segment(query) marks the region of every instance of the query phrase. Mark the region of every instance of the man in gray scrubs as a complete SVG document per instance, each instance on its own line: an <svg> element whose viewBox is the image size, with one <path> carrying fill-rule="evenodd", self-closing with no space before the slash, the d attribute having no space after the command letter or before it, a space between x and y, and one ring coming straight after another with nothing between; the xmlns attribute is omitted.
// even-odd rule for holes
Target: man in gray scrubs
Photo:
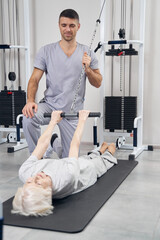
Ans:
<svg viewBox="0 0 160 240"><path fill-rule="evenodd" d="M70 112L71 106L75 97L75 93L83 67L85 68L85 73L82 78L81 83L76 100L74 111L78 111L83 109L84 98L85 94L86 78L87 76L90 84L97 88L101 86L102 77L98 68L98 62L94 53L87 46L80 44L76 41L76 34L80 27L79 18L78 13L71 9L66 9L59 15L59 27L61 35L61 40L55 43L49 44L40 49L35 59L34 69L28 84L27 95L27 102L22 111L24 115L23 120L23 129L28 145L31 154L34 150L41 134L40 127L42 125L47 125L50 119L43 117L44 113L50 113L55 110L61 110L65 112ZM63 147L62 152L62 156L59 152L59 157L67 157L72 138L77 125L77 119L64 119L58 124L61 137L61 143ZM35 98L40 80L44 72L46 76L46 88L43 100L38 103L35 102ZM57 153L60 146L58 144L58 139L55 139L53 146L53 150Z"/></svg>

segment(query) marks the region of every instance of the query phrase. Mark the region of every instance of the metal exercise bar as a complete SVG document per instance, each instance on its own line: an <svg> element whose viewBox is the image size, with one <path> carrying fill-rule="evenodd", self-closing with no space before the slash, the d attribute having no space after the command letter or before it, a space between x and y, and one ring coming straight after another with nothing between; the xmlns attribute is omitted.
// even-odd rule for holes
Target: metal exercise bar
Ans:
<svg viewBox="0 0 160 240"><path fill-rule="evenodd" d="M79 117L79 112L75 113L68 113L62 112L61 115L62 118L73 118L71 117L75 118L73 117ZM88 117L100 117L101 115L101 113L99 112L90 112ZM50 118L51 117L51 113L44 113L44 117L47 118L47 117Z"/></svg>

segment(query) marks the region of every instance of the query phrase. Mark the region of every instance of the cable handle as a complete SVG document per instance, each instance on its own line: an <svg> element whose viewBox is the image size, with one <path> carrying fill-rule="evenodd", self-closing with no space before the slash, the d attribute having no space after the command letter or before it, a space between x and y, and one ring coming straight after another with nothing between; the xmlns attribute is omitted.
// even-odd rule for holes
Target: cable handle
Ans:
<svg viewBox="0 0 160 240"><path fill-rule="evenodd" d="M71 117L75 118L73 117L79 117L79 112L75 113L68 113L62 112L61 115L62 118L73 118ZM101 113L99 112L90 112L88 117L100 117L101 115ZM44 113L44 117L46 118L50 118L51 117L51 113Z"/></svg>

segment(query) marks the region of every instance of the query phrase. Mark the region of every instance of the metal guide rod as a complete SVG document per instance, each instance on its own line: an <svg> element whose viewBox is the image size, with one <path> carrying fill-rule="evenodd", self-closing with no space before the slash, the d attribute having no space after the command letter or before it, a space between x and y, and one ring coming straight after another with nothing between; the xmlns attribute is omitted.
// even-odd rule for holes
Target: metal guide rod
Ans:
<svg viewBox="0 0 160 240"><path fill-rule="evenodd" d="M1 28L2 42L4 42L5 38L5 27L4 14L4 10L3 12L4 6L4 2L2 1L0 1L1 18ZM4 89L8 88L7 87L7 83L6 72L6 56L5 49L3 49L3 53L2 57L3 61L3 66L4 82Z"/></svg>
<svg viewBox="0 0 160 240"><path fill-rule="evenodd" d="M11 17L13 17L12 21L13 27L13 42L14 44L13 45L17 44L16 43L16 28L15 19L16 15L15 17L16 14L15 9L15 0L13 2L13 7L12 5L13 9L13 16ZM14 48L13 55L13 64L14 68L13 66L14 72L16 72L16 52ZM13 81L12 84L13 86Z"/></svg>
<svg viewBox="0 0 160 240"><path fill-rule="evenodd" d="M12 30L11 29L11 22L13 21L10 20L11 16L10 7L10 1L8 0L8 5L7 3L8 7L8 31L9 29L8 34L8 41L11 45L12 42L11 37ZM10 50L9 55L9 67L8 68L10 73L11 65L10 67L11 63L11 54L12 56L11 52ZM10 48L9 44L8 47L9 48ZM2 46L3 47L6 45ZM4 41L3 43L5 43ZM6 46L7 48L7 45Z"/></svg>
<svg viewBox="0 0 160 240"><path fill-rule="evenodd" d="M79 112L75 113L68 113L62 112L61 115L62 118L70 118L79 117ZM90 112L88 117L100 117L101 115L101 113L99 112ZM47 117L50 118L51 117L51 113L44 113L44 117L47 118Z"/></svg>
<svg viewBox="0 0 160 240"><path fill-rule="evenodd" d="M12 30L13 28L12 37L11 43L12 41L14 46L15 45L16 45L17 40L16 38L16 34L17 28L15 20L16 20L16 15L17 13L15 7L15 0L13 0L11 5L12 13L11 17L9 19L10 24L12 24ZM16 72L16 61L17 55L15 49L14 49L10 51L9 64L10 68L9 66L9 72L14 72L16 77L17 73ZM14 83L15 82L11 81L11 85L10 89L14 90ZM8 3L9 5L9 2Z"/></svg>
<svg viewBox="0 0 160 240"><path fill-rule="evenodd" d="M130 31L129 33L130 39L133 39L133 0L131 0L130 9ZM129 56L129 96L131 96L131 86L132 74L131 76L132 72L132 56Z"/></svg>
<svg viewBox="0 0 160 240"><path fill-rule="evenodd" d="M111 26L112 32L112 38L114 41L115 37L115 20L114 22L115 16L115 4L114 0L112 2L112 28ZM113 90L114 86L113 88L114 84L114 56L112 56L111 59L111 96L113 96Z"/></svg>
<svg viewBox="0 0 160 240"><path fill-rule="evenodd" d="M29 18L30 20L29 15L29 1L27 0L23 0L24 14L24 25L25 41L25 46L26 46L25 50L25 54L26 70L25 68L26 72L26 88L27 90L28 83L30 76L31 72L30 55L30 25Z"/></svg>
<svg viewBox="0 0 160 240"><path fill-rule="evenodd" d="M126 29L126 0L121 0L121 27L122 29Z"/></svg>
<svg viewBox="0 0 160 240"><path fill-rule="evenodd" d="M19 11L18 4L18 0L16 0L15 4L16 6L16 22L17 38L17 44L20 45L20 26ZM20 50L18 47L18 54L17 52L18 62L18 87L21 88L21 69L20 54Z"/></svg>
<svg viewBox="0 0 160 240"><path fill-rule="evenodd" d="M122 92L122 96L125 96L125 58L123 57L123 59L121 54L120 59L120 91ZM121 29L126 29L126 0L121 0ZM124 40L121 39L126 37L124 35L124 37L119 35L121 40L119 43L120 43L120 47L121 51L123 48L123 44L126 44L127 42L128 41ZM125 56L125 52L123 52L123 56L124 56ZM117 42L118 44L118 41Z"/></svg>

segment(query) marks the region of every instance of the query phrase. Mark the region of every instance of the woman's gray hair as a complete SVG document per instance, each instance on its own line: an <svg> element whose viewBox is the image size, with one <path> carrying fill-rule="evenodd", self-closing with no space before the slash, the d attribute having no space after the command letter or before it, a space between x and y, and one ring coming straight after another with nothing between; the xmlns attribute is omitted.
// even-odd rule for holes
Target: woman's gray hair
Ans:
<svg viewBox="0 0 160 240"><path fill-rule="evenodd" d="M22 188L24 187L18 188L12 203L13 208L11 211L11 213L16 214L18 214L26 216L31 216L29 215L36 216L46 216L52 213L53 212L52 199L52 189L48 187L48 188L45 189L37 187L30 186L28 187Z"/></svg>

